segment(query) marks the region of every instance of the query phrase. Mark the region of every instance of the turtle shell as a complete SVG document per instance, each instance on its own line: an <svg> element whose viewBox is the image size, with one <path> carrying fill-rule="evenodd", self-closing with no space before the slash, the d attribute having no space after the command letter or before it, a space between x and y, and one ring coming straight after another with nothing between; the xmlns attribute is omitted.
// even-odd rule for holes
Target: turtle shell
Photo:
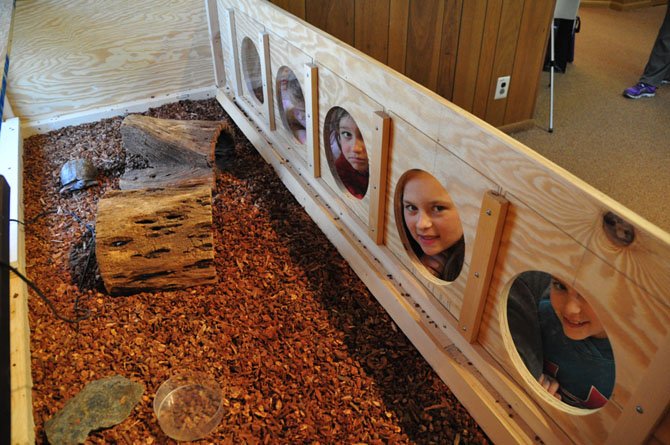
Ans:
<svg viewBox="0 0 670 445"><path fill-rule="evenodd" d="M91 162L85 159L74 159L66 162L62 167L60 173L60 179L62 187L59 193L63 193L71 191L80 190L97 184L97 180L98 170Z"/></svg>

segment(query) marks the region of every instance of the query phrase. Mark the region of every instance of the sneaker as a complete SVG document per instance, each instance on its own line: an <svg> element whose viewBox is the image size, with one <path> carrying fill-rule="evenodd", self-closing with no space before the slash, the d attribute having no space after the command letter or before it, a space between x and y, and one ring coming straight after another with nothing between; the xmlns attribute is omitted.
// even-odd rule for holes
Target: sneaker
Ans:
<svg viewBox="0 0 670 445"><path fill-rule="evenodd" d="M670 84L670 79L664 79L661 81L661 85L663 85Z"/></svg>
<svg viewBox="0 0 670 445"><path fill-rule="evenodd" d="M638 99L644 97L651 97L655 96L656 88L655 86L641 82L623 91L623 96L632 99Z"/></svg>

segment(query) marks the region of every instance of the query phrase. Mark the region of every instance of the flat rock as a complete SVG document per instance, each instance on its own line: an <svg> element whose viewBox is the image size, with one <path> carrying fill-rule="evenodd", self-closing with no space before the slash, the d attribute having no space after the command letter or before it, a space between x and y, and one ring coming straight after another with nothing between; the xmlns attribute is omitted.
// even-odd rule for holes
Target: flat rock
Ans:
<svg viewBox="0 0 670 445"><path fill-rule="evenodd" d="M88 384L74 397L66 402L64 407L45 423L45 429L48 440L53 445L80 444L84 442L91 431L103 428L108 428L120 423L128 416L135 405L139 402L144 391L144 386L118 375L94 381Z"/></svg>

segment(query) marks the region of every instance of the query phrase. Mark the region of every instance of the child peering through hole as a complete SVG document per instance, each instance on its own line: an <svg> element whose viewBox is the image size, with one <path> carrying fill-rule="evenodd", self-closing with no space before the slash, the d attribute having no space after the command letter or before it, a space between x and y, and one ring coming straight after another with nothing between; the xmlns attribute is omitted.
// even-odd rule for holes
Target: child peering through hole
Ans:
<svg viewBox="0 0 670 445"><path fill-rule="evenodd" d="M333 153L335 169L341 182L354 197L362 199L367 191L369 179L369 163L365 144L359 128L349 113L341 107L335 107L332 112L330 120L330 142Z"/></svg>
<svg viewBox="0 0 670 445"><path fill-rule="evenodd" d="M406 232L413 250L421 262L431 274L442 280L453 281L457 278L462 268L464 256L464 240L463 229L460 218L454 203L449 194L439 182L431 175L424 171L418 170L411 170L406 175L402 191L403 221Z"/></svg>
<svg viewBox="0 0 670 445"><path fill-rule="evenodd" d="M289 72L286 79L282 80L280 84L282 104L288 126L291 131L299 142L304 144L306 140L306 121L305 102L301 86L298 80L291 70Z"/></svg>
<svg viewBox="0 0 670 445"><path fill-rule="evenodd" d="M523 273L515 280L510 291L507 310L510 329L515 345L527 368L545 390L566 404L580 408L593 409L602 407L611 395L614 385L615 367L612 349L603 325L594 310L581 294L563 281L547 273L533 271Z"/></svg>

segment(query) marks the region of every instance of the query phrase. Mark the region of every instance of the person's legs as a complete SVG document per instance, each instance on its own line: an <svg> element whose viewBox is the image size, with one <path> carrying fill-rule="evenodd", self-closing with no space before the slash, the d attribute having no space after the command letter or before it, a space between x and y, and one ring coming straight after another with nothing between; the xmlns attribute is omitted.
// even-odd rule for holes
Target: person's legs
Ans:
<svg viewBox="0 0 670 445"><path fill-rule="evenodd" d="M670 60L670 5L666 10L664 21L660 29L643 74L639 81L654 86L659 86L663 80L667 80L669 76Z"/></svg>
<svg viewBox="0 0 670 445"><path fill-rule="evenodd" d="M636 99L644 97L651 97L655 96L656 88L662 84L666 84L670 78L670 5L666 10L666 14L653 47L646 66L642 76L637 84L623 91L623 95L628 98Z"/></svg>

